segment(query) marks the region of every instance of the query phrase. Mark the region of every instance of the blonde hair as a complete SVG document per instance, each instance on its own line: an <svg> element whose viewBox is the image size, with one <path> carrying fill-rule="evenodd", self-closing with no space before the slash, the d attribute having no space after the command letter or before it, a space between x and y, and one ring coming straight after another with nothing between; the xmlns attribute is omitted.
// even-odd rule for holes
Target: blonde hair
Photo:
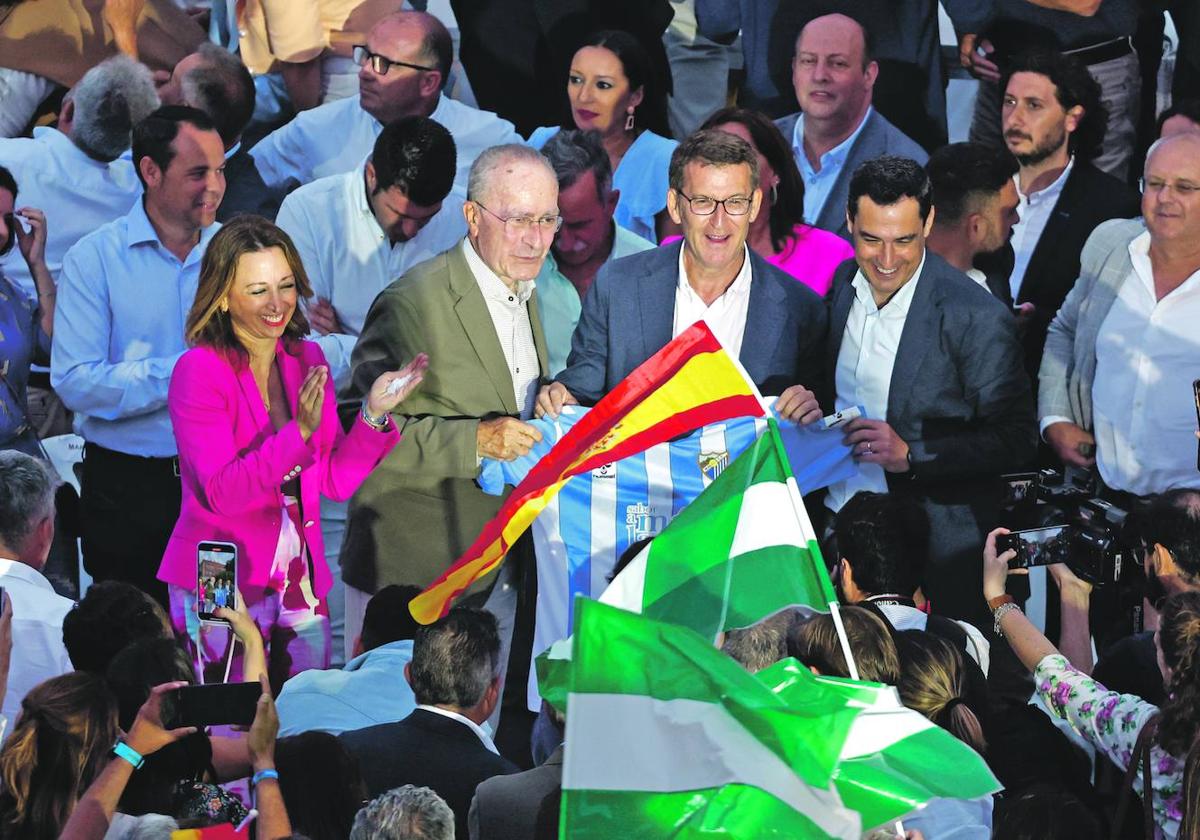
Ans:
<svg viewBox="0 0 1200 840"><path fill-rule="evenodd" d="M964 698L966 680L965 665L961 652L947 640L926 631L909 630L897 633L897 647L901 663L901 675L897 688L904 706L919 712L933 722L946 729L980 753L986 751L986 742L979 720Z"/></svg>
<svg viewBox="0 0 1200 840"><path fill-rule="evenodd" d="M235 218L221 228L210 241L203 257L196 296L186 321L185 338L189 344L213 347L245 357L246 351L233 331L232 320L227 310L222 310L236 279L239 261L244 254L261 252L273 248L280 248L295 280L299 298L308 299L314 293L297 250L287 233L270 221L256 215L243 215ZM301 306L297 306L284 330L284 340L290 343L303 339L311 329Z"/></svg>

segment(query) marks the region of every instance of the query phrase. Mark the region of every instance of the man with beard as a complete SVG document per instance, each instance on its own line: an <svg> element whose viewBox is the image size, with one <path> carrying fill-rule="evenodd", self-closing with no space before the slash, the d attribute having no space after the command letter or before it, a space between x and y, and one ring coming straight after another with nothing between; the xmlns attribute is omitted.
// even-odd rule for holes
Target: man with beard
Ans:
<svg viewBox="0 0 1200 840"><path fill-rule="evenodd" d="M1138 215L1139 198L1135 192L1119 180L1096 169L1090 162L1100 151L1107 123L1099 86L1078 60L1051 50L1037 50L1016 58L1003 82L1002 125L1004 140L1020 166L1016 179L1020 220L1013 228L1011 253L1006 249L997 265L987 265L985 271L1007 273L1010 293L1018 311L1027 368L1035 383L1047 329L1079 273L1079 259L1084 242L1099 223L1116 217L1129 218Z"/></svg>

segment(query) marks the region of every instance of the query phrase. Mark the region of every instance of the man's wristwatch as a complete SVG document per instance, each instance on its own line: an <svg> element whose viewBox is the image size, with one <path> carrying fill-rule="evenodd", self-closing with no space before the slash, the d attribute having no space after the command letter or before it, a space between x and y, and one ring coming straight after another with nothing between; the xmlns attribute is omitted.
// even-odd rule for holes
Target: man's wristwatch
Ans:
<svg viewBox="0 0 1200 840"><path fill-rule="evenodd" d="M368 425L377 430L382 430L387 427L388 417L386 413L381 417L374 417L369 413L367 402L364 398L361 409L361 414L362 418Z"/></svg>

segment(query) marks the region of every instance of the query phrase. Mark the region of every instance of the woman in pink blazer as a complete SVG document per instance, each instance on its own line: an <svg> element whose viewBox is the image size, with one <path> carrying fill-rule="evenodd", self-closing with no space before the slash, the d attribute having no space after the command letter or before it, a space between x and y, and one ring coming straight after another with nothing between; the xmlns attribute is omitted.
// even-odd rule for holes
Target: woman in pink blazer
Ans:
<svg viewBox="0 0 1200 840"><path fill-rule="evenodd" d="M192 347L178 360L170 383L168 406L178 444L183 495L181 511L157 576L168 584L174 627L195 643L200 634L196 606L198 544L203 541L232 542L238 549L237 584L246 609L263 633L273 683L306 668L329 667L329 623L322 599L332 584L321 541L319 496L345 501L401 438L389 412L419 385L428 360L422 354L403 370L381 374L346 433L338 419L332 380L319 346L303 339L310 327L297 302L312 290L292 241L280 228L258 216L242 216L225 225L212 239L203 260L196 298L187 319L186 334ZM230 640L223 628L206 627L202 651L205 662L219 661Z"/></svg>

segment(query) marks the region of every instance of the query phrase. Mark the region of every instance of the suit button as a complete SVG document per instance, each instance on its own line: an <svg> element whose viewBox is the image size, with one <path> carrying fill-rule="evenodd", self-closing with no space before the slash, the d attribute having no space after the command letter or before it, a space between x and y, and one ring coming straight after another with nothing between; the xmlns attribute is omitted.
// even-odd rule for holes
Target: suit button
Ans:
<svg viewBox="0 0 1200 840"><path fill-rule="evenodd" d="M305 528L311 527L315 524L314 520L307 520L307 521L303 523Z"/></svg>

